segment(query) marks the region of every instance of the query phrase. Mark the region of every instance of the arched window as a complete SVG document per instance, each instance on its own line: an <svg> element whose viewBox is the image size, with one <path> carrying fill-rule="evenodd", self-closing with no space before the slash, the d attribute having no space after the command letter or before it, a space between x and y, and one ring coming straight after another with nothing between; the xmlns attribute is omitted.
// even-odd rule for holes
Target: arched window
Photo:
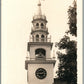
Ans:
<svg viewBox="0 0 84 84"><path fill-rule="evenodd" d="M44 35L41 35L41 41L45 42L44 41Z"/></svg>
<svg viewBox="0 0 84 84"><path fill-rule="evenodd" d="M46 53L45 49L40 48L35 50L35 54L36 58L45 58L46 54Z"/></svg>
<svg viewBox="0 0 84 84"><path fill-rule="evenodd" d="M36 27L38 28L39 27L39 23L36 23Z"/></svg>
<svg viewBox="0 0 84 84"><path fill-rule="evenodd" d="M36 41L39 41L39 35L37 33L36 37Z"/></svg>
<svg viewBox="0 0 84 84"><path fill-rule="evenodd" d="M34 36L32 36L32 40L34 41Z"/></svg>
<svg viewBox="0 0 84 84"><path fill-rule="evenodd" d="M41 28L43 28L44 24L42 22L41 24Z"/></svg>

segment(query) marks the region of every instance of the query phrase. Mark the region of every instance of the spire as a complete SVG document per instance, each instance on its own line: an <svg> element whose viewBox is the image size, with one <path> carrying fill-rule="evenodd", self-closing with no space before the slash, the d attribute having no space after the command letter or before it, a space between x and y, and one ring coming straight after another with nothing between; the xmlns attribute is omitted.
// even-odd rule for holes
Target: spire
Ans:
<svg viewBox="0 0 84 84"><path fill-rule="evenodd" d="M36 14L33 16L33 20L40 19L42 19L46 21L47 23L46 16L42 14L41 7L41 2L42 1L38 0L37 8L38 7Z"/></svg>
<svg viewBox="0 0 84 84"><path fill-rule="evenodd" d="M41 7L41 3L40 0L39 0L37 5L38 7L38 12L37 13L38 15L42 15Z"/></svg>

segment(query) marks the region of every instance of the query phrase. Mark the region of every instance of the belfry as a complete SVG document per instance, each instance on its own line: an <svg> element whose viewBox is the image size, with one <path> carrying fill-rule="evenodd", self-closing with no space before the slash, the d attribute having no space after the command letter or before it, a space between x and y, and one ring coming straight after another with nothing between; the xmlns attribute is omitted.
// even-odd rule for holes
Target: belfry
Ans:
<svg viewBox="0 0 84 84"><path fill-rule="evenodd" d="M25 68L27 71L27 76L28 84L53 84L54 82L54 66L56 61L55 60L51 55L51 52L53 43L51 42L51 38L48 38L48 33L49 35L48 28L46 26L47 23L46 16L42 14L41 7L41 2L39 1L38 5L37 3L38 8L38 12L37 14L33 16L32 24L33 26L31 30L31 36L28 43L27 48L28 53L29 51L29 55L25 61Z"/></svg>

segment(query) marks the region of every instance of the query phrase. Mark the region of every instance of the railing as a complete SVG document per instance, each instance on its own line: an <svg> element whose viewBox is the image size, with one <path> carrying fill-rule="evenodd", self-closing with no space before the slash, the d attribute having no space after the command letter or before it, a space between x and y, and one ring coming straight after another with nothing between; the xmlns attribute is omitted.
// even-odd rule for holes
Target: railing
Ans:
<svg viewBox="0 0 84 84"><path fill-rule="evenodd" d="M32 36L29 40L29 42L51 42L51 38L32 38Z"/></svg>
<svg viewBox="0 0 84 84"><path fill-rule="evenodd" d="M26 57L26 60L38 60L39 58L34 58ZM56 59L52 57L53 58L42 58L39 59L45 60L56 60Z"/></svg>

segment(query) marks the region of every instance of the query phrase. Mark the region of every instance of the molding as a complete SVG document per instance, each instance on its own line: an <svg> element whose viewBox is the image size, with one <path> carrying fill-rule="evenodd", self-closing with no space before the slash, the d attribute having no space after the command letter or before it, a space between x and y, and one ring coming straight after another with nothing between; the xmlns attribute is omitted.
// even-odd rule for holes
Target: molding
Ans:
<svg viewBox="0 0 84 84"><path fill-rule="evenodd" d="M48 21L45 19L39 18L35 18L37 19L33 19L32 23L35 23L33 22L40 20L38 21L43 21L47 23Z"/></svg>
<svg viewBox="0 0 84 84"><path fill-rule="evenodd" d="M51 50L52 48L53 43L49 42L28 42L27 50L30 51L30 46L33 45L37 46L38 45L42 45L51 46Z"/></svg>
<svg viewBox="0 0 84 84"><path fill-rule="evenodd" d="M31 34L32 34L36 32L46 32L44 33L49 34L49 32L44 30L38 29L40 30L35 30L33 31L32 29Z"/></svg>
<svg viewBox="0 0 84 84"><path fill-rule="evenodd" d="M28 70L28 64L51 64L55 65L56 61L57 60L26 60L25 63L25 69Z"/></svg>

